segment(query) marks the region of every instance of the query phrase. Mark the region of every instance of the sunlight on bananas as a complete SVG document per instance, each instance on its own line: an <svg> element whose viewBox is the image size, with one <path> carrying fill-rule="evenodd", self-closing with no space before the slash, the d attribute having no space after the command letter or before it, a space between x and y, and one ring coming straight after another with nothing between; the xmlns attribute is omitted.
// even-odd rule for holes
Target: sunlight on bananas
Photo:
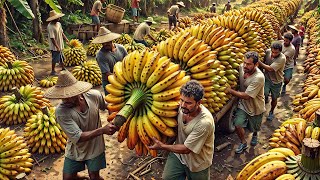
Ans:
<svg viewBox="0 0 320 180"><path fill-rule="evenodd" d="M91 40L89 45L87 49L87 55L95 57L98 52L102 47L102 44L100 44L90 43L93 41Z"/></svg>
<svg viewBox="0 0 320 180"><path fill-rule="evenodd" d="M28 145L31 149L32 153L38 152L39 154L43 153L47 155L50 154L64 152L67 141L67 136L62 130L60 126L56 121L55 114L55 109L53 106L48 112L48 113L40 111L36 114L32 115L27 121L26 125L24 129L24 136Z"/></svg>
<svg viewBox="0 0 320 180"><path fill-rule="evenodd" d="M10 51L10 49L4 46L0 45L0 66L4 65L5 63L9 61L10 62L12 62L16 60L16 58L14 54Z"/></svg>
<svg viewBox="0 0 320 180"><path fill-rule="evenodd" d="M45 78L41 80L40 79L39 85L42 87L48 88L54 86L56 83L58 79L59 78L54 76L50 76Z"/></svg>
<svg viewBox="0 0 320 180"><path fill-rule="evenodd" d="M97 86L102 84L102 76L101 71L96 61L91 60L91 61L82 62L80 66L75 66L72 71L72 73L75 78L80 81L83 81L91 83L93 86Z"/></svg>
<svg viewBox="0 0 320 180"><path fill-rule="evenodd" d="M132 43L126 44L125 43L124 47L128 53L130 53L136 50L140 51L140 52L144 50L146 48L144 44L140 43L136 43L135 41L130 42Z"/></svg>
<svg viewBox="0 0 320 180"><path fill-rule="evenodd" d="M122 44L123 45L132 43L133 39L129 34L123 33L122 33L120 37L121 38L119 38L115 40L114 39L114 43Z"/></svg>
<svg viewBox="0 0 320 180"><path fill-rule="evenodd" d="M69 47L65 48L63 51L65 57L64 64L66 66L71 66L78 65L82 62L86 61L87 58L85 49L84 48L81 42L77 39L71 39L69 43Z"/></svg>

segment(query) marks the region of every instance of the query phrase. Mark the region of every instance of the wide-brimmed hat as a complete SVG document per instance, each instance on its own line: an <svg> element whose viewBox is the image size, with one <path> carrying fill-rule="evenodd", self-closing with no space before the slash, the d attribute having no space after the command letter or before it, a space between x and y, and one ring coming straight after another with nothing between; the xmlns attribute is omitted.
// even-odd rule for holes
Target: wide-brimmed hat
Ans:
<svg viewBox="0 0 320 180"><path fill-rule="evenodd" d="M56 85L55 85L47 90L44 95L46 98L57 99L63 99L73 97L81 94L85 92L86 92L92 88L92 84L91 84L87 82L79 81L67 70L63 70L65 71L61 71L57 81Z"/></svg>
<svg viewBox="0 0 320 180"><path fill-rule="evenodd" d="M55 12L57 11L53 10L49 12L49 17L46 21L48 22L59 18L64 16L66 14Z"/></svg>
<svg viewBox="0 0 320 180"><path fill-rule="evenodd" d="M212 5L216 5L216 3L212 3Z"/></svg>
<svg viewBox="0 0 320 180"><path fill-rule="evenodd" d="M289 28L293 29L299 32L299 30L300 26L297 24L293 25L289 25Z"/></svg>
<svg viewBox="0 0 320 180"><path fill-rule="evenodd" d="M177 2L176 4L181 6L184 7L185 7L185 6L184 2L180 1L181 2Z"/></svg>
<svg viewBox="0 0 320 180"><path fill-rule="evenodd" d="M149 17L145 20L143 21L147 22L151 22L153 24L157 24L153 19L152 17Z"/></svg>
<svg viewBox="0 0 320 180"><path fill-rule="evenodd" d="M92 43L99 44L109 42L118 38L122 36L121 35L116 33L111 32L111 31L104 27L100 27L98 34L95 39L92 40Z"/></svg>

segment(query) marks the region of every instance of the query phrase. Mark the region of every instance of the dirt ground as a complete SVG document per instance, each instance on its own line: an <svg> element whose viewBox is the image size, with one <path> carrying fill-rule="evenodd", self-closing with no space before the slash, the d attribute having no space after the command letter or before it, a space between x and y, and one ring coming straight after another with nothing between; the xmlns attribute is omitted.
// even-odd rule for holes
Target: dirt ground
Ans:
<svg viewBox="0 0 320 180"><path fill-rule="evenodd" d="M287 87L287 93L285 96L281 97L275 110L276 119L271 122L266 122L266 113L263 119L261 131L259 134L259 144L254 147L250 147L243 153L239 155L235 154L235 150L238 145L239 140L236 134L224 134L219 130L219 126L216 125L215 147L226 142L230 142L231 145L219 152L214 153L213 165L211 166L210 179L221 180L226 179L229 174L235 177L240 170L252 159L258 155L267 151L268 149L268 141L274 129L276 129L281 123L281 122L293 115L291 103L294 95L302 91L301 87L302 87L305 76L303 70L302 64L305 57L306 38L303 46L301 50L298 63L294 71L294 75L292 80ZM150 159L150 157L140 157L136 156L134 151L130 151L126 146L126 142L121 143L117 142L117 133L112 136L105 135L107 168L101 171L101 174L104 179L126 179L128 174ZM34 158L36 159L32 172L24 179L33 180L58 180L62 179L62 173L64 158L63 154L47 155L34 154ZM42 79L50 73L51 65L50 59L46 58L46 59L37 60L30 62L34 69L37 80ZM164 158L157 161L151 165L151 171L140 178L149 179L161 179L162 171L164 167L166 155L163 155ZM20 134L22 134L23 126L11 126ZM107 112L101 112L102 122L106 124ZM87 171L84 171L79 174L88 177ZM250 142L251 138L251 134L247 135L247 142ZM54 106L59 103L59 101L51 101ZM269 112L270 106L270 102L267 106L267 112ZM102 87L95 87L98 89L102 92ZM58 73L61 67L57 67Z"/></svg>

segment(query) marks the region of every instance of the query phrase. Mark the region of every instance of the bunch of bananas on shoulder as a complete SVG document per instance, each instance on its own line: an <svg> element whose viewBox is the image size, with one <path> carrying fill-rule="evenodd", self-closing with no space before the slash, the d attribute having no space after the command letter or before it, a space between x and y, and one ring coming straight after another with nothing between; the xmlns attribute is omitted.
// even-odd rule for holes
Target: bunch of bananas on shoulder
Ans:
<svg viewBox="0 0 320 180"><path fill-rule="evenodd" d="M133 40L133 39L129 34L123 33L122 33L120 37L121 38L119 38L115 40L114 39L114 43L123 44L121 45L130 44Z"/></svg>
<svg viewBox="0 0 320 180"><path fill-rule="evenodd" d="M34 72L32 66L27 63L26 61L21 61L17 60L13 62L6 62L1 66L0 67L0 90L3 91L8 91L12 89L14 87L18 87L24 86L28 84L32 84L34 80Z"/></svg>
<svg viewBox="0 0 320 180"><path fill-rule="evenodd" d="M40 80L39 85L42 87L47 87L45 88L51 87L55 85L58 79L58 77L53 76L49 76L44 79Z"/></svg>
<svg viewBox="0 0 320 180"><path fill-rule="evenodd" d="M9 128L0 128L0 179L3 180L16 179L16 176L21 173L30 173L33 166L33 159L31 158L31 154L28 149L23 137L17 135L14 130L10 130Z"/></svg>
<svg viewBox="0 0 320 180"><path fill-rule="evenodd" d="M48 111L47 107L43 107L42 110L28 118L26 125L24 129L24 136L28 145L31 149L32 153L38 152L40 154L44 153L45 154L50 154L63 152L65 148L67 141L67 136L62 130L60 126L56 121L55 114L55 108L51 107Z"/></svg>
<svg viewBox="0 0 320 180"><path fill-rule="evenodd" d="M0 45L0 66L4 65L7 62L12 62L16 60L16 58L12 52L11 53L10 49L4 46Z"/></svg>
<svg viewBox="0 0 320 180"><path fill-rule="evenodd" d="M23 86L18 90L14 90L14 94L10 95L5 95L0 98L0 123L3 123L7 125L18 124L26 122L27 119L32 115L36 113L40 110L42 106L50 106L50 101L47 99L43 97L44 92L41 89L41 88L28 85L24 86Z"/></svg>
<svg viewBox="0 0 320 180"><path fill-rule="evenodd" d="M175 118L179 104L180 86L190 80L190 76L186 76L186 71L177 69L177 65L171 62L169 58L165 56L161 57L158 52L145 50L141 52L135 51L127 55L122 62L117 62L114 67L114 75L108 76L109 84L105 87L109 94L104 98L108 103L107 109L114 114L124 116L127 120L121 127L118 134L118 141L121 142L127 139L127 145L129 149L134 149L138 155L147 154L148 152L153 156L157 156L157 151L147 149L153 142L151 138L154 137L163 142L166 142L167 138L175 136L176 134L173 128L177 126L177 122ZM131 113L121 113L128 112L128 107Z"/></svg>
<svg viewBox="0 0 320 180"><path fill-rule="evenodd" d="M102 44L100 44L90 43L93 41L91 40L89 45L88 46L87 51L87 55L95 57L96 55L102 47Z"/></svg>
<svg viewBox="0 0 320 180"><path fill-rule="evenodd" d="M79 66L75 66L72 71L72 73L77 80L82 81L88 82L92 84L93 86L97 86L102 84L102 76L101 71L96 61L92 60L84 62Z"/></svg>
<svg viewBox="0 0 320 180"><path fill-rule="evenodd" d="M136 43L135 41L130 42L132 43L126 44L125 43L124 47L128 53L130 53L136 50L141 52L142 51L146 48L144 44L140 43Z"/></svg>
<svg viewBox="0 0 320 180"><path fill-rule="evenodd" d="M69 47L65 48L63 51L65 57L64 64L66 66L71 66L78 65L82 62L86 61L87 58L85 49L84 48L81 42L77 39L71 39L69 43Z"/></svg>

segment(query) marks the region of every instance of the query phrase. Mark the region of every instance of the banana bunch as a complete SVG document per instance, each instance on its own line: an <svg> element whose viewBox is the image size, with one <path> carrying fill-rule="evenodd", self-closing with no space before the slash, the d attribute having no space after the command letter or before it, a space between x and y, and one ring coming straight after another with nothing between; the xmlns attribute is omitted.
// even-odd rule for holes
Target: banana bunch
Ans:
<svg viewBox="0 0 320 180"><path fill-rule="evenodd" d="M95 44L91 43L92 40L91 39L90 44L88 46L87 51L87 55L95 57L98 52L102 47L102 44Z"/></svg>
<svg viewBox="0 0 320 180"><path fill-rule="evenodd" d="M184 17L179 18L179 22L178 26L181 28L185 29L186 27L190 27L192 24L192 19L190 17L186 16Z"/></svg>
<svg viewBox="0 0 320 180"><path fill-rule="evenodd" d="M120 38L119 38L113 41L116 43L124 45L126 44L130 44L133 40L133 39L129 34L123 33L122 33Z"/></svg>
<svg viewBox="0 0 320 180"><path fill-rule="evenodd" d="M31 66L25 61L21 61L17 60L12 62L7 62L0 66L0 90L3 91L8 91L12 89L14 87L18 87L24 86L28 84L32 84L34 80L34 72L32 66Z"/></svg>
<svg viewBox="0 0 320 180"><path fill-rule="evenodd" d="M42 87L44 87L48 88L54 86L56 83L58 78L59 77L49 76L44 79L40 80L39 85Z"/></svg>
<svg viewBox="0 0 320 180"><path fill-rule="evenodd" d="M303 65L304 67L304 71L305 73L314 74L319 74L320 72L320 51L316 52L318 53L312 53L308 54L308 56L306 60L305 60ZM316 50L318 50L317 48Z"/></svg>
<svg viewBox="0 0 320 180"><path fill-rule="evenodd" d="M194 13L193 16L193 21L198 22L201 20L204 20L206 18L204 14L205 13Z"/></svg>
<svg viewBox="0 0 320 180"><path fill-rule="evenodd" d="M158 43L159 42L164 41L168 38L172 37L174 34L172 31L168 31L167 29L161 29L157 32L155 32L153 38L154 36Z"/></svg>
<svg viewBox="0 0 320 180"><path fill-rule="evenodd" d="M64 65L67 66L71 66L78 65L82 62L86 61L87 58L85 49L84 48L81 42L77 39L71 39L69 43L69 47L63 50L64 56L65 56Z"/></svg>
<svg viewBox="0 0 320 180"><path fill-rule="evenodd" d="M302 24L306 24L308 21L310 19L316 15L317 13L317 11L315 10L314 10L304 13L300 20L300 21Z"/></svg>
<svg viewBox="0 0 320 180"><path fill-rule="evenodd" d="M9 61L10 62L12 62L16 60L16 58L12 52L11 53L10 49L4 46L0 45L0 66L4 65L5 63Z"/></svg>
<svg viewBox="0 0 320 180"><path fill-rule="evenodd" d="M274 148L283 147L289 148L290 149L297 155L301 153L302 142L304 138L308 138L311 137L312 131L312 126L307 126L306 120L305 120L301 118L293 118L285 121L279 128L275 130L272 136L269 140L269 145ZM317 133L312 137L318 138L320 133L319 129Z"/></svg>
<svg viewBox="0 0 320 180"><path fill-rule="evenodd" d="M28 118L26 125L24 129L24 136L28 145L33 153L37 152L41 154L43 153L48 154L59 153L64 150L67 142L67 136L62 130L60 126L55 119L55 108L53 107L48 110L46 106L42 110Z"/></svg>
<svg viewBox="0 0 320 180"><path fill-rule="evenodd" d="M147 146L153 143L151 136L165 143L168 137L172 137L176 135L174 129L177 125L176 117L178 113L177 110L179 106L180 87L190 80L190 76L186 76L186 72L179 69L179 65L172 63L167 56L160 57L160 53L146 49L142 52L134 51L126 56L122 62L117 62L114 67L114 75L108 76L109 84L105 87L109 94L104 98L108 103L107 109L112 112L111 116L121 117L127 120L121 127L118 133L118 141L121 142L127 139L127 145L130 150L134 149L138 155L149 153L153 156L157 156L157 151L148 149Z"/></svg>
<svg viewBox="0 0 320 180"><path fill-rule="evenodd" d="M35 52L36 54L41 56L45 54L45 51L43 49L37 48L36 47Z"/></svg>
<svg viewBox="0 0 320 180"><path fill-rule="evenodd" d="M96 61L91 60L91 61L82 62L80 66L75 66L72 71L72 73L77 80L82 81L88 82L95 86L101 85L102 81L102 76L101 71Z"/></svg>
<svg viewBox="0 0 320 180"><path fill-rule="evenodd" d="M33 166L33 160L31 157L30 159L31 155L28 150L27 145L24 141L23 137L17 135L14 130L10 130L9 128L0 128L0 179L3 180L16 179L16 176L21 173L30 173Z"/></svg>
<svg viewBox="0 0 320 180"><path fill-rule="evenodd" d="M44 92L41 89L41 88L28 85L24 86L22 86L19 90L15 90L13 95L5 95L0 98L0 123L4 123L7 125L17 124L25 122L32 115L38 112L42 106L51 106L49 100L43 97Z"/></svg>
<svg viewBox="0 0 320 180"><path fill-rule="evenodd" d="M134 41L130 42L132 43L126 44L125 43L124 48L128 51L126 52L130 53L136 50L138 51L142 51L146 48L144 44L138 43L137 43Z"/></svg>

